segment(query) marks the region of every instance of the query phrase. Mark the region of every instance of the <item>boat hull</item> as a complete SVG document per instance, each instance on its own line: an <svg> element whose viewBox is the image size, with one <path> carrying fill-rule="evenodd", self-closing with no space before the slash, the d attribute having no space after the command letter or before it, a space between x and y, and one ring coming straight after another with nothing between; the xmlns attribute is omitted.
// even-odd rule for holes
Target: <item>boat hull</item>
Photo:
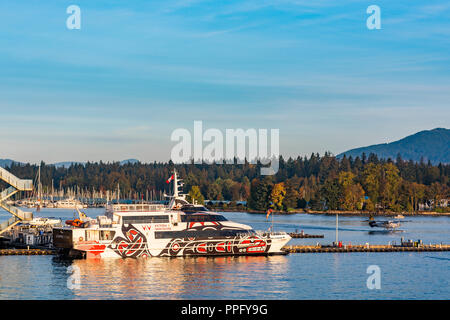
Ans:
<svg viewBox="0 0 450 320"><path fill-rule="evenodd" d="M144 233L131 226L120 236L115 237L112 241L80 241L73 243L71 235L68 234L64 240L60 235L59 239L54 238L56 246L63 249L62 252L70 257L79 258L130 258L153 257L175 257L198 256L219 256L242 255L263 255L284 254L282 247L292 238L286 234L251 234L226 237L212 237L202 238L196 237L164 239L147 239Z"/></svg>

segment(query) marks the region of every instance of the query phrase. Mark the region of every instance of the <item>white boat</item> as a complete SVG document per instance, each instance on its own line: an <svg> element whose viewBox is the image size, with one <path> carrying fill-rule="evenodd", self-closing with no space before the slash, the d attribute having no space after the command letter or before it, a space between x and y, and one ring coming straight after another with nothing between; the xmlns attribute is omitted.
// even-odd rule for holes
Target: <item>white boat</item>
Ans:
<svg viewBox="0 0 450 320"><path fill-rule="evenodd" d="M41 201L34 199L23 199L25 200L20 200L15 203L19 206L29 208L34 208L47 206L43 203L41 203Z"/></svg>
<svg viewBox="0 0 450 320"><path fill-rule="evenodd" d="M59 219L55 219L43 217L36 217L29 221L27 221L23 224L26 224L38 226L53 226L61 224L61 220Z"/></svg>
<svg viewBox="0 0 450 320"><path fill-rule="evenodd" d="M80 201L72 198L68 198L70 199L63 199L55 202L53 205L54 208L67 209L78 209L87 208L87 205L82 204Z"/></svg>
<svg viewBox="0 0 450 320"><path fill-rule="evenodd" d="M287 233L283 232L278 233L256 232L250 226L230 221L220 214L209 211L203 206L190 204L186 200L184 195L179 193L179 181L175 172L173 176L174 184L174 192L168 206L157 204L134 204L130 205L120 204L107 205L105 215L90 219L80 214L80 219L66 221L70 226L53 229L53 246L65 255L88 258L151 257L243 255L257 255L280 254L284 253L281 249L291 238Z"/></svg>

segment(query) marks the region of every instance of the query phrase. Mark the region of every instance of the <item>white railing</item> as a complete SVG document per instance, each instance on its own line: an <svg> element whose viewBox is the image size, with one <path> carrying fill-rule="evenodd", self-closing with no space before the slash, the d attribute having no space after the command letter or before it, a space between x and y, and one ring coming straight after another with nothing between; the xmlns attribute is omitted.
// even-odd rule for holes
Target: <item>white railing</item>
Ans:
<svg viewBox="0 0 450 320"><path fill-rule="evenodd" d="M17 189L21 191L32 191L33 187L32 180L26 180L20 179L15 176L6 170L4 168L0 167L0 179L6 182Z"/></svg>
<svg viewBox="0 0 450 320"><path fill-rule="evenodd" d="M33 215L32 212L26 212L21 210L14 206L9 205L3 202L0 202L0 207L1 207L18 218L22 220L31 220L33 219Z"/></svg>
<svg viewBox="0 0 450 320"><path fill-rule="evenodd" d="M9 187L0 193L0 202L1 202L12 196L14 194L18 192L18 190L17 189L13 187Z"/></svg>
<svg viewBox="0 0 450 320"><path fill-rule="evenodd" d="M164 209L164 205L158 204L115 204L113 205L112 206L112 210L116 212L156 212L163 211Z"/></svg>
<svg viewBox="0 0 450 320"><path fill-rule="evenodd" d="M17 223L21 221L21 220L14 216L8 220L0 224L0 234L1 234L6 231L10 228L17 224Z"/></svg>
<svg viewBox="0 0 450 320"><path fill-rule="evenodd" d="M11 186L1 192L0 193L0 207L4 209L13 215L13 217L6 221L0 224L0 234L12 227L19 222L23 220L28 221L33 219L33 215L32 212L25 212L21 210L14 206L5 203L4 201L19 191L29 191L33 190L32 180L26 180L17 178L17 177L9 172L5 168L0 167L0 180L4 181Z"/></svg>
<svg viewBox="0 0 450 320"><path fill-rule="evenodd" d="M259 230L254 232L257 233L255 234L265 237L269 236L270 237L285 236L288 234L285 232L275 232L261 231Z"/></svg>

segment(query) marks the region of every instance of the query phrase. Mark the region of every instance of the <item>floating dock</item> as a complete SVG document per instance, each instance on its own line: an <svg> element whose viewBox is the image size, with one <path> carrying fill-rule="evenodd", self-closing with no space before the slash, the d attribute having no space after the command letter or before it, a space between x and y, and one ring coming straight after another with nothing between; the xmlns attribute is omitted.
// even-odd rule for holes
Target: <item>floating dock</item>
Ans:
<svg viewBox="0 0 450 320"><path fill-rule="evenodd" d="M284 246L282 249L285 253L337 253L360 252L427 252L446 251L450 251L450 245L425 245L417 247L382 245L360 245L337 247L306 246L291 246ZM0 256L7 255L52 255L56 254L54 250L46 249L0 249Z"/></svg>
<svg viewBox="0 0 450 320"><path fill-rule="evenodd" d="M291 253L335 253L358 252L419 252L442 251L450 251L450 245L446 244L432 244L431 245L409 246L381 245L348 245L340 247L328 246L304 246L296 245L286 246L282 248L282 250Z"/></svg>
<svg viewBox="0 0 450 320"><path fill-rule="evenodd" d="M51 255L55 254L55 250L45 249L0 249L0 256L5 255Z"/></svg>
<svg viewBox="0 0 450 320"><path fill-rule="evenodd" d="M302 233L287 233L293 238L324 238L324 235L314 235Z"/></svg>

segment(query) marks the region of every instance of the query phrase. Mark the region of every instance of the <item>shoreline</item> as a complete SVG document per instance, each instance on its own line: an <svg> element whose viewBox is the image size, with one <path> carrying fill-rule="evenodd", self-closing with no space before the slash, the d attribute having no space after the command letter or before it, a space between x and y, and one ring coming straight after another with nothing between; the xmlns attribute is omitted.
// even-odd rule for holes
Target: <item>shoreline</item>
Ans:
<svg viewBox="0 0 450 320"><path fill-rule="evenodd" d="M370 216L371 214L374 216L381 216L394 217L398 215L403 215L404 217L427 216L439 217L442 216L450 217L450 212L444 213L423 211L412 213L399 213L393 212L373 213L362 211L354 212L356 211L342 211L332 210L328 211L306 210L295 210L290 212L278 211L272 211L273 214L282 215L304 214L321 215L331 215L354 216ZM218 212L243 212L251 214L267 214L267 211L251 210L247 210L243 208L230 209L228 208L224 209L222 208L211 208L210 210Z"/></svg>

